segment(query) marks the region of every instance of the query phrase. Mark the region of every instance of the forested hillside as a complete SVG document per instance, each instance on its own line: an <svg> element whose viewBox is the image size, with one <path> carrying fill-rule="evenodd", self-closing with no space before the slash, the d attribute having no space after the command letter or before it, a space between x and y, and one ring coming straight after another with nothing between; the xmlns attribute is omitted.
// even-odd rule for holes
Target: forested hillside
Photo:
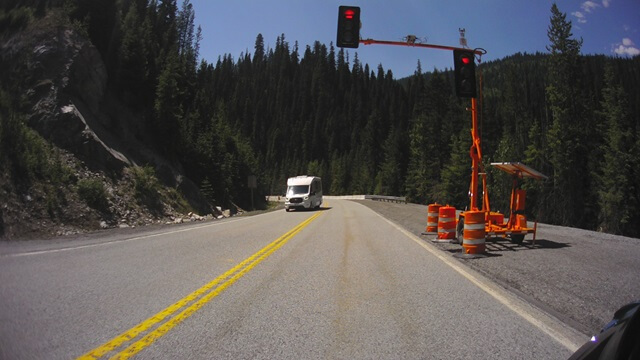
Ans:
<svg viewBox="0 0 640 360"><path fill-rule="evenodd" d="M249 53L224 55L219 58L198 60L202 37L194 22L194 13L189 1L163 0L77 1L17 2L8 5L1 25L16 31L22 20L6 15L27 5L26 19L42 16L53 9L62 9L75 29L86 34L103 56L109 75L109 88L140 117L138 136L165 156L180 162L188 175L211 200L249 204L246 180L251 173L258 176L259 194L283 194L287 177L302 174L322 176L326 194L366 194L404 195L416 203L446 202L460 208L467 207L471 162L469 157L471 114L466 110L470 101L455 97L451 71L424 72L418 62L414 76L398 81L390 70L360 62L356 52L337 49L331 44L301 45L282 34L270 47L259 33ZM484 164L494 161L520 161L550 176L548 181L524 184L528 191L527 208L538 221L640 236L640 64L640 58L619 58L580 55L581 41L573 38L570 24L554 5L549 23L536 30L549 33L548 53L516 54L501 60L479 64L478 75L482 77L481 128ZM493 209L506 211L511 179L488 168Z"/></svg>

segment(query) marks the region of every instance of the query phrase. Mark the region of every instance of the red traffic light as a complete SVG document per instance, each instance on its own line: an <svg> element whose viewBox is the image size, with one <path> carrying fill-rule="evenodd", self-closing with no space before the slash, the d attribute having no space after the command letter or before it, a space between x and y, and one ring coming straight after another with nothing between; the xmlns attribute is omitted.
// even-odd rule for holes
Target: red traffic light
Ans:
<svg viewBox="0 0 640 360"><path fill-rule="evenodd" d="M338 47L354 48L358 48L360 38L359 34L360 26L360 8L355 6L339 6L338 21L337 41L336 43Z"/></svg>
<svg viewBox="0 0 640 360"><path fill-rule="evenodd" d="M459 97L474 98L477 96L476 84L474 54L472 50L460 49L454 49L453 52L454 58L455 84L456 94Z"/></svg>
<svg viewBox="0 0 640 360"><path fill-rule="evenodd" d="M354 18L355 12L355 11L351 9L347 9L344 13L346 19L352 20Z"/></svg>

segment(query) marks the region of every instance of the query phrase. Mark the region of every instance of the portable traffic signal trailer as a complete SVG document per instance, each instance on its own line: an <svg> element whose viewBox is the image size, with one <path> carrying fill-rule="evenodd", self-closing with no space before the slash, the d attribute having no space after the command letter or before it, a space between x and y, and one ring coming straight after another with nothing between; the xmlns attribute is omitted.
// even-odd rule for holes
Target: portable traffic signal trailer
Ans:
<svg viewBox="0 0 640 360"><path fill-rule="evenodd" d="M538 180L546 179L547 177L539 172L519 162L500 162L496 163L491 163L491 165L511 175L513 179L508 222L504 224L504 217L502 217L502 222L498 221L494 221L490 218L487 224L487 235L502 236L508 236L512 242L518 244L522 243L526 234L533 234L535 241L535 235L537 227L537 220L533 228L529 228L525 212L525 201L526 191L519 188L519 180L525 178L532 178Z"/></svg>
<svg viewBox="0 0 640 360"><path fill-rule="evenodd" d="M500 237L509 238L512 243L521 244L526 234L533 234L534 242L537 229L537 220L533 227L529 227L525 211L526 190L519 188L520 179L531 178L538 180L546 179L546 176L528 166L518 162L498 162L491 165L511 175L513 180L510 202L509 215L506 223L504 213L491 212L486 189L486 176L482 173L485 197L482 210L464 212L457 228L457 237L463 246L465 254L480 254L485 251L484 240L488 237Z"/></svg>
<svg viewBox="0 0 640 360"><path fill-rule="evenodd" d="M522 243L526 234L533 234L535 241L535 235L537 228L537 221L533 228L529 228L525 212L525 190L519 188L519 179L530 178L540 180L548 178L539 172L519 162L512 162L492 163L491 165L509 174L513 177L509 215L507 222L505 222L504 214L491 211L487 186L486 172L480 171L482 166L481 140L478 129L478 104L476 98L472 96L471 101L472 123L472 145L470 151L470 156L472 160L472 173L469 191L470 195L470 205L467 211L463 211L460 215L457 223L456 234L458 241L463 247L463 252L458 256L465 257L480 257L486 251L485 242L487 237L491 236L508 238L514 243L518 244ZM480 176L482 180L483 199L481 208L478 208L478 184Z"/></svg>

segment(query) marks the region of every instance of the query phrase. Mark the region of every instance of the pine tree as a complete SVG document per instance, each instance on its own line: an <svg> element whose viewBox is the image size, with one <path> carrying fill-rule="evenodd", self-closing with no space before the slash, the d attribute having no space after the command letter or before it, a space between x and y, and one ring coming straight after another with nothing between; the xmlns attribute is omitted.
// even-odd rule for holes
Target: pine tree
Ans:
<svg viewBox="0 0 640 360"><path fill-rule="evenodd" d="M152 128L156 134L157 147L162 150L165 155L171 156L175 152L178 139L176 136L179 128L179 123L182 113L180 102L178 84L178 73L179 65L176 52L172 52L166 61L165 66L158 79L158 83L156 91L156 96L154 105L155 121Z"/></svg>
<svg viewBox="0 0 640 360"><path fill-rule="evenodd" d="M192 56L194 52L195 35L194 30L195 26L194 22L195 18L195 12L192 5L189 0L184 0L181 9L177 15L176 23L178 42L178 48L180 55L184 56L190 52Z"/></svg>
<svg viewBox="0 0 640 360"><path fill-rule="evenodd" d="M136 4L132 3L127 12L122 25L122 42L120 48L117 81L122 92L121 98L129 105L137 107L145 104L140 101L145 91L145 85L147 81L148 72L147 57L143 34L140 25L140 18Z"/></svg>
<svg viewBox="0 0 640 360"><path fill-rule="evenodd" d="M605 82L606 86L603 90L602 115L606 124L606 138L602 171L600 178L598 196L600 208L599 226L603 231L634 236L638 236L640 232L640 219L638 215L640 211L640 204L635 187L637 183L638 167L635 126L628 113L628 103L624 92L619 82L615 77L613 66L608 63L605 74Z"/></svg>
<svg viewBox="0 0 640 360"><path fill-rule="evenodd" d="M402 164L404 155L402 143L406 143L402 132L392 125L387 138L384 142L382 151L383 159L376 177L376 186L375 193L383 195L398 196L404 194L404 174L400 165Z"/></svg>
<svg viewBox="0 0 640 360"><path fill-rule="evenodd" d="M426 131L426 123L425 116L423 114L414 120L409 135L409 161L405 186L405 192L408 200L412 202L424 204L430 200L428 197L429 193L429 189L425 180L427 179L427 162L428 154L425 146L426 140L424 135Z"/></svg>
<svg viewBox="0 0 640 360"><path fill-rule="evenodd" d="M260 32L256 38L254 47L253 60L254 64L258 64L265 60L264 58L265 56L264 40L263 36Z"/></svg>
<svg viewBox="0 0 640 360"><path fill-rule="evenodd" d="M553 168L551 179L553 186L551 196L552 202L546 204L545 211L553 222L565 225L573 225L584 226L587 220L583 215L589 188L587 172L588 152L582 118L583 112L583 106L580 102L580 96L578 84L580 80L579 73L579 54L582 40L572 39L571 22L566 20L566 14L561 13L554 3L551 9L551 23L548 29L548 36L551 43L547 48L550 52L548 84L546 92L553 122L546 135L549 149L549 161Z"/></svg>
<svg viewBox="0 0 640 360"><path fill-rule="evenodd" d="M452 147L451 157L442 170L441 182L438 184L436 196L434 200L442 204L449 204L459 209L468 209L469 205L469 182L471 178L471 172L470 168L471 161L469 157L469 149L471 145L471 138L469 134L469 128L467 127L458 134L451 137Z"/></svg>

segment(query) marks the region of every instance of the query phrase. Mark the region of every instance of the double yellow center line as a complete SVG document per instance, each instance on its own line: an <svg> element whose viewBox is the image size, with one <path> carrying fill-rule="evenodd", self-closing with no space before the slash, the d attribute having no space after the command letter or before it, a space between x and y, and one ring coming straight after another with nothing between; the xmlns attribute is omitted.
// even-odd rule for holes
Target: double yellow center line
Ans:
<svg viewBox="0 0 640 360"><path fill-rule="evenodd" d="M78 359L98 359L114 351L119 351L111 359L127 359L150 345L157 339L161 337L174 327L186 319L214 298L281 247L323 213L319 212L304 221L285 234L226 272L179 301L118 336L104 344L79 357Z"/></svg>

